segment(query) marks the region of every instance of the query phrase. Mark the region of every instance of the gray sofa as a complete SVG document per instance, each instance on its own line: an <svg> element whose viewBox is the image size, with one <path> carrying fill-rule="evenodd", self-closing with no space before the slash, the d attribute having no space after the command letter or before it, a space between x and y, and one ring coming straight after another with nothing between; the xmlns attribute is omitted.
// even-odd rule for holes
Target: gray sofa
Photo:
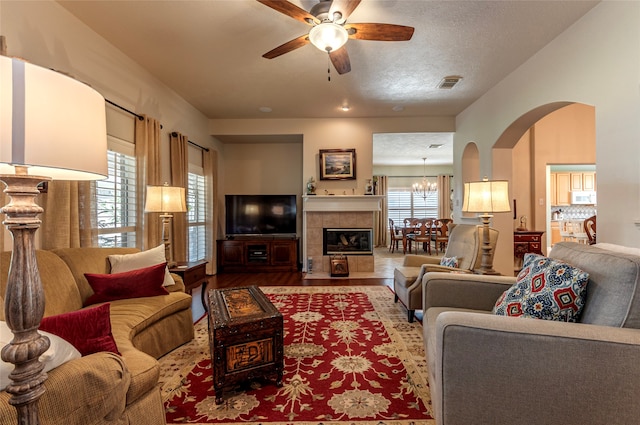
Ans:
<svg viewBox="0 0 640 425"><path fill-rule="evenodd" d="M403 265L394 269L394 285L395 301L401 301L408 310L408 322L413 322L415 310L422 310L423 303L422 278L425 273L437 271L448 272L470 273L481 265L482 253L482 226L466 224L452 225L452 228L444 257L457 257L459 264L457 268L449 267L440 265L441 257L433 257L422 255L405 254ZM490 232L490 243L493 253L495 249L499 232L491 227ZM493 261L493 254L490 260Z"/></svg>
<svg viewBox="0 0 640 425"><path fill-rule="evenodd" d="M578 324L490 315L497 298L516 281L514 277L469 275L444 273L428 273L423 277L424 338L427 355L433 411L437 424L452 425L487 424L495 425L550 424L640 424L640 404L636 401L640 390L640 263L640 256L628 252L634 250L616 246L598 247L562 241L554 246L549 256L580 268L590 274L585 305Z"/></svg>

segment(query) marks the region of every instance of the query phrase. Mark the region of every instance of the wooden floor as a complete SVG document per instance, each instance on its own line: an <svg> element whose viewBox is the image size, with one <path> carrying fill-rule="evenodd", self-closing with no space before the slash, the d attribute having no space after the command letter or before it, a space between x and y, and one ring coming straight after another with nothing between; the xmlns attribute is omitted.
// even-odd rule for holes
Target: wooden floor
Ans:
<svg viewBox="0 0 640 425"><path fill-rule="evenodd" d="M279 273L223 273L209 277L209 281L206 289L225 288L250 285L267 286L320 286L335 285L348 286L371 285L382 285L393 286L393 278L365 278L355 279L345 278L323 279L304 279L303 273L297 272L287 272Z"/></svg>
<svg viewBox="0 0 640 425"><path fill-rule="evenodd" d="M208 289L214 289L256 285L257 286L362 286L367 285L388 286L393 289L393 278L360 278L304 279L304 274L300 272L287 272L279 273L221 273L213 276L209 276L207 284L203 291L199 288L193 291L193 302L192 306L194 322L203 316L206 312L203 305L204 299L203 295L206 294Z"/></svg>

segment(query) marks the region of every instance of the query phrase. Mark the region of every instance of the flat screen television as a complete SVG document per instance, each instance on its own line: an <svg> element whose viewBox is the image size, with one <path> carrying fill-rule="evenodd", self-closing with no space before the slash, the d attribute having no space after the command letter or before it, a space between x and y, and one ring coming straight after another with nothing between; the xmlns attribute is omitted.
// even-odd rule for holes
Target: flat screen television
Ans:
<svg viewBox="0 0 640 425"><path fill-rule="evenodd" d="M225 195L226 232L227 238L239 235L250 235L254 236L267 235L277 235L290 236L296 234L296 220L297 216L296 195Z"/></svg>

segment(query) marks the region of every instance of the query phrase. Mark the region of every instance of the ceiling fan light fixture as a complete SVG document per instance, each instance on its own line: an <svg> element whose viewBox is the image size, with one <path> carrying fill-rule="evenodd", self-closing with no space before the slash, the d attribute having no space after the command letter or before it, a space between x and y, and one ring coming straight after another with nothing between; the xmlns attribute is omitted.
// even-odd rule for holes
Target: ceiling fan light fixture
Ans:
<svg viewBox="0 0 640 425"><path fill-rule="evenodd" d="M309 39L312 44L323 52L331 52L339 49L348 41L348 32L343 26L330 22L324 22L317 25L312 28L309 33Z"/></svg>

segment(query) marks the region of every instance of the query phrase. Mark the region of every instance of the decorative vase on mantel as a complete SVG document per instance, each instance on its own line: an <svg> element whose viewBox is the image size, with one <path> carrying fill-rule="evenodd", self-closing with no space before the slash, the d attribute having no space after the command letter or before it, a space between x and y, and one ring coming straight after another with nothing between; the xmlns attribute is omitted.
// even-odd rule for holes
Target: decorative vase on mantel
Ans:
<svg viewBox="0 0 640 425"><path fill-rule="evenodd" d="M307 183L307 187L306 185L307 191L307 195L316 195L316 183L314 179L314 177L310 177Z"/></svg>

